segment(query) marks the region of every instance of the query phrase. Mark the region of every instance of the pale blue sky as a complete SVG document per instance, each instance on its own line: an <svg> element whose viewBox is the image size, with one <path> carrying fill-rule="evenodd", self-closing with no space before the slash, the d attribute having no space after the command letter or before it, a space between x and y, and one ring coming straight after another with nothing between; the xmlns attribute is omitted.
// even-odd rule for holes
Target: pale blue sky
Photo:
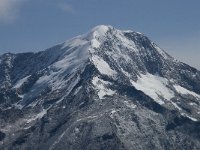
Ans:
<svg viewBox="0 0 200 150"><path fill-rule="evenodd" d="M180 60L200 69L200 7L200 0L130 0L0 0L0 54L7 52L14 52L37 51L45 49L75 36L86 32L96 25L103 24L111 25L117 28L126 30L129 29L141 32L145 34L162 48L169 53Z"/></svg>

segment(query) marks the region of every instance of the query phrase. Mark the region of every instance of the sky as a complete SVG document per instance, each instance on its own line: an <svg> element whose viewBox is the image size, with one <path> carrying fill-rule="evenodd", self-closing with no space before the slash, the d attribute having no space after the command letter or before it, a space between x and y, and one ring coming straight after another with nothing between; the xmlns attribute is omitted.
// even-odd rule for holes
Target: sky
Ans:
<svg viewBox="0 0 200 150"><path fill-rule="evenodd" d="M0 54L9 52L16 53L20 52L37 51L43 50L78 35L85 33L95 26L100 24L111 25L118 29L142 32L163 49L174 57L199 69L200 71L200 8L200 0L142 0L0 0Z"/></svg>

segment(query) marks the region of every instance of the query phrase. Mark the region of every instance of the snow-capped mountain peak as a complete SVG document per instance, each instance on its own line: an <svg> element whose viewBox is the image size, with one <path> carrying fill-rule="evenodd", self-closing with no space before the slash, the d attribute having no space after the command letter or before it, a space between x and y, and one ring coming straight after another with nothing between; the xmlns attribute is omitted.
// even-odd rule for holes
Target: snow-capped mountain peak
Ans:
<svg viewBox="0 0 200 150"><path fill-rule="evenodd" d="M195 131L200 129L199 125L200 115L200 71L176 60L141 33L132 31L123 31L107 25L101 25L94 28L85 34L73 38L46 50L36 53L6 54L0 56L0 122L1 126L0 133L0 149L4 148L4 142L7 149L29 149L63 149L67 147L70 149L108 149L109 146L112 149L133 149L164 149L170 145L173 149L177 149L177 147L172 147L178 143L178 148L183 149L199 148L199 134ZM145 144L141 146L141 143L149 143L150 140L151 145Z"/></svg>
<svg viewBox="0 0 200 150"><path fill-rule="evenodd" d="M95 27L89 32L89 35L92 35L94 37L105 36L106 33L110 30L114 29L115 28L109 25L99 25Z"/></svg>

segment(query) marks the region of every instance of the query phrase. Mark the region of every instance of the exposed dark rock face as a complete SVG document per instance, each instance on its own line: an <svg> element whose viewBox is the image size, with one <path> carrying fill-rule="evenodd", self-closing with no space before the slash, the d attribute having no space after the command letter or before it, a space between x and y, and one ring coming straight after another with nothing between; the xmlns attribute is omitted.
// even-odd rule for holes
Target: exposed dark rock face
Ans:
<svg viewBox="0 0 200 150"><path fill-rule="evenodd" d="M131 31L121 31L109 26L97 26L88 33L46 50L37 53L5 54L0 56L0 149L28 150L26 149L59 150L65 149L71 150L149 150L155 149L160 150L172 150L177 149L184 150L191 150L200 149L200 79L200 72L196 69L176 60L157 46L142 34Z"/></svg>

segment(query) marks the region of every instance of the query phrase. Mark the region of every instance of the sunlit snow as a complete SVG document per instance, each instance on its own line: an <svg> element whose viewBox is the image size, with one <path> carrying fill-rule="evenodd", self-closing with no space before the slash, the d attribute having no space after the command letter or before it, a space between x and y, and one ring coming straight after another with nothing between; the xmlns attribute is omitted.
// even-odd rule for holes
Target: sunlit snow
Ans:
<svg viewBox="0 0 200 150"><path fill-rule="evenodd" d="M164 101L158 96L162 96L164 99L169 100L174 97L174 92L165 86L169 85L168 84L168 80L164 78L147 73L148 74L141 74L136 82L133 81L131 82L132 84L136 89L140 90L153 99L158 103L160 104L164 104Z"/></svg>
<svg viewBox="0 0 200 150"><path fill-rule="evenodd" d="M101 74L104 74L110 76L115 76L113 75L117 74L117 72L111 69L108 63L103 60L103 59L96 55L94 55L93 57L92 55L92 60L94 64Z"/></svg>
<svg viewBox="0 0 200 150"><path fill-rule="evenodd" d="M174 85L174 87L178 93L187 95L191 95L197 98L200 98L200 95L199 95L194 92L188 90L184 88L179 85Z"/></svg>
<svg viewBox="0 0 200 150"><path fill-rule="evenodd" d="M103 80L97 77L94 77L92 81L93 84L98 92L98 95L100 99L103 99L105 95L110 95L111 97L114 93L115 95L115 91L112 90L107 88L106 85L108 85L112 83Z"/></svg>

